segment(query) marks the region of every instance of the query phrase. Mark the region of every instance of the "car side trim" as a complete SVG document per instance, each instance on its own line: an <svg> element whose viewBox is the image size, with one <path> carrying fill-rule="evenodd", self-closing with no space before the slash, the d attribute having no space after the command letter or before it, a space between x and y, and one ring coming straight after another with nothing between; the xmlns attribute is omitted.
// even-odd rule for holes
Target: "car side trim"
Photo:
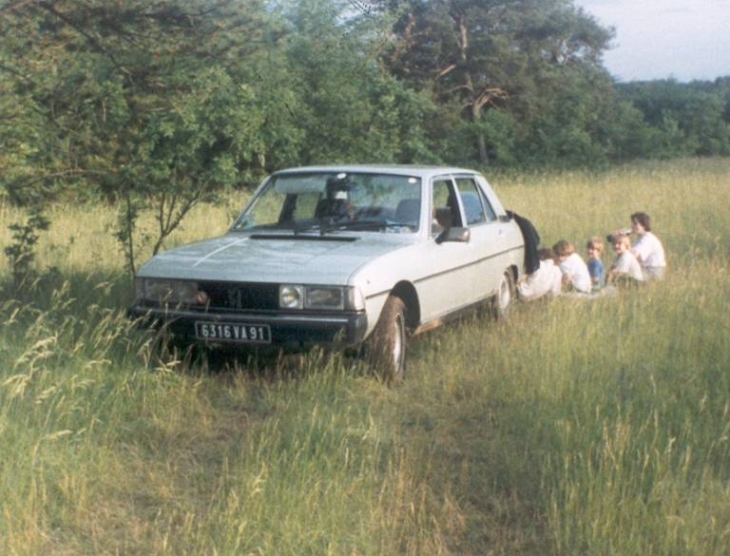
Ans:
<svg viewBox="0 0 730 556"><path fill-rule="evenodd" d="M451 268L445 271L434 273L414 280L413 284L419 284L438 277L455 272L483 263L485 261L514 252L522 250L522 246L511 248L480 259L461 266ZM379 297L389 293L391 289L386 289L367 295L365 299L370 299Z"/></svg>

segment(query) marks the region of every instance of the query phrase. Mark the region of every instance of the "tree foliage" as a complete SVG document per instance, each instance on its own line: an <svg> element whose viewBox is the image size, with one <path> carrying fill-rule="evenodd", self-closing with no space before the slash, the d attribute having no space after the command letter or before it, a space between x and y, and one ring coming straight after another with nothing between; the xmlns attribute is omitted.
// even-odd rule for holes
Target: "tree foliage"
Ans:
<svg viewBox="0 0 730 556"><path fill-rule="evenodd" d="M396 38L386 57L386 62L391 71L420 88L431 89L440 105L460 112L457 130L440 129L440 134L456 132L463 144L464 134L473 134L474 152L470 157L485 165L503 149L497 142L505 139L493 131L490 121L506 122L505 118L486 117L487 111L501 111L511 122L516 144L524 142L535 120L546 116L550 110L561 111L560 97L568 87L585 104L591 101L590 89L575 79L575 75L582 73L606 75L598 62L612 35L593 20L564 0L537 0L522 2L451 0L410 0L390 7L401 14L395 26Z"/></svg>
<svg viewBox="0 0 730 556"><path fill-rule="evenodd" d="M620 95L634 106L641 112L644 124L656 138L654 150L646 154L663 157L730 155L730 77L719 79L715 83L701 82L682 84L672 80L665 80L631 83L617 86Z"/></svg>
<svg viewBox="0 0 730 556"><path fill-rule="evenodd" d="M231 61L250 54L245 42L232 39L234 34L243 33L254 43L260 31L255 3L245 9L230 0L213 2L140 0L110 3L99 0L42 0L10 4L3 9L2 84L7 104L4 114L14 105L22 106L20 129L12 130L17 115L2 119L6 151L24 154L12 162L6 188L14 200L25 204L48 200L49 192L68 191L77 196L98 196L123 201L120 231L130 267L134 268L133 221L140 208L154 207L160 229L155 251L193 205L252 172L257 150L263 150L259 136L263 118L255 108L254 93L248 84L237 81Z"/></svg>

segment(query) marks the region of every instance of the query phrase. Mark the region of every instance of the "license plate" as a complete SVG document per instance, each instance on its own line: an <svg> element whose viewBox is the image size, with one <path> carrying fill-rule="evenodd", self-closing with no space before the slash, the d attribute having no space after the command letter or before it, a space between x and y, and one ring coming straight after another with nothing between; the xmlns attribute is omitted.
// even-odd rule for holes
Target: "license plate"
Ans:
<svg viewBox="0 0 730 556"><path fill-rule="evenodd" d="M214 322L201 322L199 321L195 323L196 337L201 340L229 342L266 344L271 343L271 334L269 325Z"/></svg>

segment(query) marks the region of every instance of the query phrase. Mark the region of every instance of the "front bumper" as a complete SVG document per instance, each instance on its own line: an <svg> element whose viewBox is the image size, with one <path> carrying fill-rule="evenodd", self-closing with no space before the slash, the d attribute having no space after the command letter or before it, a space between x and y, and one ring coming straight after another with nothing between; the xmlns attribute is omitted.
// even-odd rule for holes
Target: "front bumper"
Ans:
<svg viewBox="0 0 730 556"><path fill-rule="evenodd" d="M292 312L266 313L209 312L180 309L168 309L135 304L128 308L127 314L130 318L138 320L140 326L164 328L173 334L176 340L192 343L236 345L258 347L270 346L286 349L300 349L317 345L342 348L355 346L361 343L364 339L367 328L367 317L365 313L296 313ZM270 330L270 344L257 344L217 338L212 340L196 337L195 322L243 323L247 325L268 326Z"/></svg>

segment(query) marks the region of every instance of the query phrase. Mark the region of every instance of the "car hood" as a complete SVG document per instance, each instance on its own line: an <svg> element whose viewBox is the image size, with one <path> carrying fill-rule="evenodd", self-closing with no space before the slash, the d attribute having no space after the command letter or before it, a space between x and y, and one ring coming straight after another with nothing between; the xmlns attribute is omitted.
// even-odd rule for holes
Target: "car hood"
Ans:
<svg viewBox="0 0 730 556"><path fill-rule="evenodd" d="M409 234L370 234L359 236L341 234L288 236L280 235L230 233L221 237L173 248L150 259L139 269L138 276L182 279L249 282L290 282L346 285L356 271L374 258L390 253L413 242L413 236Z"/></svg>

